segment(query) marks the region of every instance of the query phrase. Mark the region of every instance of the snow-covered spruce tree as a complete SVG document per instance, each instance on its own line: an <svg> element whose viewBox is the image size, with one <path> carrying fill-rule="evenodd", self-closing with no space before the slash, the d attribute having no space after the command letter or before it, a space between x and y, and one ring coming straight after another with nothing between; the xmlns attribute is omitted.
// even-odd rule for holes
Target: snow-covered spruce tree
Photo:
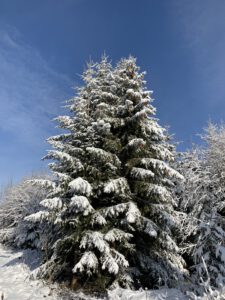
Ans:
<svg viewBox="0 0 225 300"><path fill-rule="evenodd" d="M171 179L175 177L181 179L181 175L167 164L174 159L173 148L168 142L168 135L153 116L155 111L151 104L150 92L145 89L144 73L140 73L134 58L122 59L113 70L104 56L100 64L91 64L83 75L85 85L78 89L76 97L70 101L69 106L72 115L57 118L62 128L67 129L67 133L48 139L54 150L49 151L47 158L56 160L49 165L58 178L52 182L40 182L52 187L52 191L42 203L46 210L29 216L29 220L40 222L47 218L54 226L57 237L52 249L53 254L42 270L46 274L51 274L53 280L69 278L77 282L77 286L91 287L95 289L106 288L118 283L125 286L153 286L161 284L170 284L182 275L184 262L178 253L178 248L172 237L172 231L176 222L173 207L174 203L168 187L172 185Z"/></svg>
<svg viewBox="0 0 225 300"><path fill-rule="evenodd" d="M113 227L112 223L107 221L101 209L111 205L114 200L104 196L103 192L105 183L110 181L111 177L116 177L119 172L121 164L118 157L107 148L116 148L118 143L111 132L111 124L106 120L112 118L116 107L116 87L113 82L112 68L104 56L100 64L89 64L87 71L83 73L84 87L78 88L76 97L69 102L68 106L73 115L69 116L61 116L57 118L62 128L67 129L67 133L49 138L50 143L54 149L48 152L47 158L56 160L50 166L56 176L56 181L36 181L33 183L51 187L52 191L42 203L46 209L27 218L32 221L37 222L48 219L52 227L55 242L52 248L53 254L41 271L46 276L50 275L53 280L69 280L73 277L78 280L78 287L81 283L84 287L95 285L95 289L105 288L128 266L128 262L122 253L116 248L129 248L128 241L131 235Z"/></svg>

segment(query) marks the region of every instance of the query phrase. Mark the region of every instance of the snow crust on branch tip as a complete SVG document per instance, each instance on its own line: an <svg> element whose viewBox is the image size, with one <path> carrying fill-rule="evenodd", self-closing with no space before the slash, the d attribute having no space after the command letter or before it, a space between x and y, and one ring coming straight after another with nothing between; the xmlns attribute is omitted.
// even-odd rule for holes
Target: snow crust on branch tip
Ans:
<svg viewBox="0 0 225 300"><path fill-rule="evenodd" d="M141 138L137 138L133 139L128 142L128 146L130 147L137 148L135 147L140 147L140 146L142 147L146 145L146 141L145 141Z"/></svg>
<svg viewBox="0 0 225 300"><path fill-rule="evenodd" d="M96 224L100 225L104 225L108 223L107 222L105 218L98 212L95 212L92 216L91 222L92 226Z"/></svg>
<svg viewBox="0 0 225 300"><path fill-rule="evenodd" d="M131 223L135 223L139 217L140 219L141 213L137 206L133 202L129 202L128 205L128 209L126 214L126 218L127 222L133 224Z"/></svg>
<svg viewBox="0 0 225 300"><path fill-rule="evenodd" d="M104 236L101 232L93 231L87 231L81 240L80 244L80 248L83 249L94 249L94 248L98 249L100 253L108 253L110 252L110 248L108 243L104 240Z"/></svg>
<svg viewBox="0 0 225 300"><path fill-rule="evenodd" d="M85 216L92 212L94 210L92 206L90 204L89 200L84 196L78 196L76 195L72 197L70 203L69 202L69 207L76 212L83 212L84 217Z"/></svg>
<svg viewBox="0 0 225 300"><path fill-rule="evenodd" d="M139 179L147 179L152 178L156 175L150 170L147 170L142 168L134 167L133 167L131 171L131 176Z"/></svg>
<svg viewBox="0 0 225 300"><path fill-rule="evenodd" d="M92 188L89 182L80 177L77 178L70 182L68 186L69 186L71 192L80 194L84 195L89 196L92 194Z"/></svg>
<svg viewBox="0 0 225 300"><path fill-rule="evenodd" d="M48 198L41 201L40 204L45 207L51 209L49 210L58 209L62 209L63 205L62 199L58 197L53 197L55 198L49 198L48 200Z"/></svg>
<svg viewBox="0 0 225 300"><path fill-rule="evenodd" d="M78 263L76 264L72 270L73 273L81 272L79 273L87 272L88 275L92 275L92 274L97 272L98 266L98 260L96 256L92 251L87 251L89 252L85 252Z"/></svg>
<svg viewBox="0 0 225 300"><path fill-rule="evenodd" d="M157 195L161 200L165 202L172 201L171 194L164 186L162 186L155 184L149 184L148 187L147 192L147 196Z"/></svg>
<svg viewBox="0 0 225 300"><path fill-rule="evenodd" d="M168 164L163 161L158 159L148 158L145 158L141 159L141 165L142 165L147 168L151 167L156 170L160 172L161 174L166 175L170 177L176 178L180 180L184 180L184 177L178 172L172 168L168 166Z"/></svg>
<svg viewBox="0 0 225 300"><path fill-rule="evenodd" d="M127 191L129 191L129 187L127 181L124 177L120 177L122 178L113 179L107 183L105 184L104 188L104 192L108 194L111 193L123 194Z"/></svg>
<svg viewBox="0 0 225 300"><path fill-rule="evenodd" d="M56 187L56 183L51 180L43 179L34 179L30 180L27 180L26 182L31 184L32 185L40 186L41 187L54 190Z"/></svg>
<svg viewBox="0 0 225 300"><path fill-rule="evenodd" d="M92 147L87 147L86 149L89 154L99 159L103 162L109 162L109 161L115 164L115 166L119 167L121 164L121 163L118 157L115 155L100 148Z"/></svg>
<svg viewBox="0 0 225 300"><path fill-rule="evenodd" d="M41 222L46 219L48 218L49 214L49 212L47 211L39 211L39 212L32 214L24 218L24 220L36 223L37 222Z"/></svg>
<svg viewBox="0 0 225 300"><path fill-rule="evenodd" d="M116 241L120 241L120 242L124 240L128 240L132 238L133 236L132 234L128 233L125 232L119 229L115 228L113 228L113 229L109 231L104 235L104 239L109 242L113 242L112 243Z"/></svg>

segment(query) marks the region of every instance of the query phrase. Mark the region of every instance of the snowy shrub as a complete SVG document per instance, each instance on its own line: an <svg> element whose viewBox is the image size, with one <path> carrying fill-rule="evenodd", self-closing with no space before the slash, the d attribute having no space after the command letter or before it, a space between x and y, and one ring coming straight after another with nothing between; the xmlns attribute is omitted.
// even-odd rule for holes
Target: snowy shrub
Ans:
<svg viewBox="0 0 225 300"><path fill-rule="evenodd" d="M2 194L2 200L0 206L0 238L1 242L2 242L15 247L25 247L40 248L43 241L40 239L40 235L41 227L24 220L25 217L40 210L40 201L44 199L47 193L47 189L40 189L35 186L33 186L28 179L24 179L20 183L6 187ZM33 179L35 178L28 178Z"/></svg>
<svg viewBox="0 0 225 300"><path fill-rule="evenodd" d="M200 294L205 293L202 283L208 280L208 285L215 291L225 285L225 247L224 243L225 237L225 220L224 215L225 200L224 196L225 188L224 180L225 164L225 126L217 126L209 124L204 135L202 137L207 143L202 149L195 149L191 152L185 154L179 164L179 169L186 179L182 184L178 184L177 194L179 199L179 209L187 214L183 219L183 234L181 239L180 246L183 250L184 256L191 272L191 279L196 290Z"/></svg>

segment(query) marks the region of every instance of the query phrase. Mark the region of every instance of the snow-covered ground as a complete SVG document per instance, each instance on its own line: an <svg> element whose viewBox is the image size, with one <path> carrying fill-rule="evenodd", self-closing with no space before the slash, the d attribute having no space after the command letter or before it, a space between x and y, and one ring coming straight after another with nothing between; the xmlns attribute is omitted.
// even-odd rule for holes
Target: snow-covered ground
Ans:
<svg viewBox="0 0 225 300"><path fill-rule="evenodd" d="M188 298L181 293L181 292L176 289L162 289L158 290L134 291L127 290L120 288L108 293L109 294L109 299L112 300L188 300Z"/></svg>
<svg viewBox="0 0 225 300"><path fill-rule="evenodd" d="M13 251L6 248L0 244L0 300L39 300L43 299L50 300L59 300L88 299L86 300L97 299L87 296L86 297L81 293L78 294L74 293L59 293L63 296L57 296L53 286L48 286L38 280L33 280L29 279L32 270L34 270L38 265L38 257L36 256L34 251ZM181 300L189 300L181 292L175 289L165 289L150 291L132 291L119 288L109 292L108 300Z"/></svg>
<svg viewBox="0 0 225 300"><path fill-rule="evenodd" d="M35 256L32 255L32 251L26 253L25 257L23 252L17 252L11 251L7 249L0 245L0 299L9 300L38 300L42 299L54 300L59 299L53 295L53 291L48 287L44 285L41 281L33 280L28 279L31 271L25 262L28 258L30 261L30 268L34 267L36 262Z"/></svg>

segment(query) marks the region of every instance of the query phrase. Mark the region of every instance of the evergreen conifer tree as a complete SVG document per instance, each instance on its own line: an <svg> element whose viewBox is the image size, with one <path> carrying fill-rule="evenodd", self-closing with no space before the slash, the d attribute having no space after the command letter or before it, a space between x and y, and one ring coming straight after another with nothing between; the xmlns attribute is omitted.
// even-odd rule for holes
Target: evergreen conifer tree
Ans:
<svg viewBox="0 0 225 300"><path fill-rule="evenodd" d="M83 76L85 85L77 90L77 96L67 104L73 115L57 117L60 126L69 132L48 139L54 150L49 151L46 158L56 160L49 165L57 178L51 182L45 180L33 183L48 186L52 190L42 203L44 210L27 218L32 221L39 222L46 219L54 228L54 238L52 242L52 251L50 259L41 270L46 274L50 273L53 279L75 278L77 286L90 287L96 289L109 287L117 284L134 287L146 286L150 287L161 284L171 284L182 275L184 262L178 252L178 248L172 236L173 230L176 226L176 215L173 208L176 204L170 192L173 178L183 179L181 175L168 165L174 159L173 148L169 143L167 134L154 117L155 110L151 103L151 93L145 89L144 73L140 73L134 58L122 59L114 69L104 56L100 64L90 64Z"/></svg>

